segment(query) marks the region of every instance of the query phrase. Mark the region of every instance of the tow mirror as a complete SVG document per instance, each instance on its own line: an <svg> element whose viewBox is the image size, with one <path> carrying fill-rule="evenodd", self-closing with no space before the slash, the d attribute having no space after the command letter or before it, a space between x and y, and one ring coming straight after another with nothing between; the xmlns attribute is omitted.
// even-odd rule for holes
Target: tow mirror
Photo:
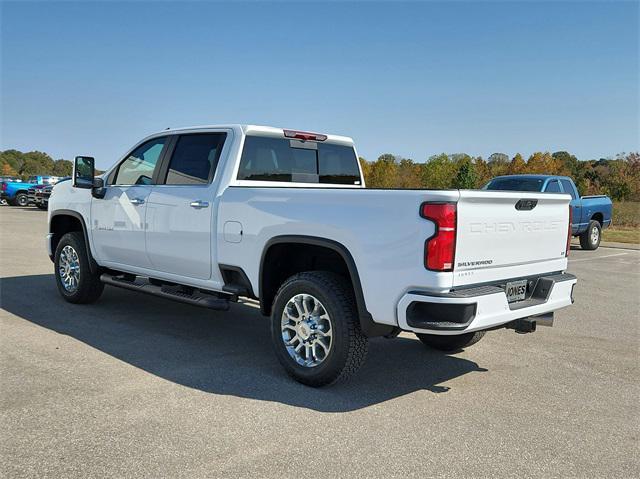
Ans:
<svg viewBox="0 0 640 479"><path fill-rule="evenodd" d="M79 188L90 189L94 187L95 165L95 161L94 157L82 156L75 157L73 173L73 186Z"/></svg>

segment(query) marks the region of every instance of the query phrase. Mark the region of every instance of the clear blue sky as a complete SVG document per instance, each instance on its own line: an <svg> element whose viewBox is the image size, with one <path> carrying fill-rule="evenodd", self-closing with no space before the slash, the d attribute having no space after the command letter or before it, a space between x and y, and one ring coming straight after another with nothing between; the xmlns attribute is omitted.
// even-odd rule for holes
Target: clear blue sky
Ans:
<svg viewBox="0 0 640 479"><path fill-rule="evenodd" d="M168 127L227 122L254 123L350 135L356 140L360 155L372 160L387 151L422 161L432 154L462 152L486 156L493 152L529 154L538 150L569 150L585 160L639 149L639 2L410 3L145 3L2 3L2 149L38 150L69 159L78 154L93 154L101 168L113 163L141 136Z"/></svg>

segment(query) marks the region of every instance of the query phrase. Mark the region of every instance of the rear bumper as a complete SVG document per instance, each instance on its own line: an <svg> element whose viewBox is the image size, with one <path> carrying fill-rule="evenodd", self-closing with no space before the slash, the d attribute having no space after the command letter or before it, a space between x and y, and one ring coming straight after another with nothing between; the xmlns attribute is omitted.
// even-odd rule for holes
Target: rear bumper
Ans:
<svg viewBox="0 0 640 479"><path fill-rule="evenodd" d="M547 314L572 304L573 288L577 281L574 275L562 273L539 277L535 290L529 299L515 303L508 303L504 289L494 286L484 286L456 291L441 295L433 295L427 292L413 291L406 294L402 297L397 306L398 324L401 329L418 333L452 335L494 328L518 319Z"/></svg>

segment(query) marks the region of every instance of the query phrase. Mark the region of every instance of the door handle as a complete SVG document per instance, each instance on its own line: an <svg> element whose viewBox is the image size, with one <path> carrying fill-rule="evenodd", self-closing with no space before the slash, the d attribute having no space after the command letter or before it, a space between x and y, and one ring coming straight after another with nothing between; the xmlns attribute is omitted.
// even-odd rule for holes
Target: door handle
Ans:
<svg viewBox="0 0 640 479"><path fill-rule="evenodd" d="M134 205L141 205L145 203L145 200L141 198L134 198L130 200L130 203Z"/></svg>
<svg viewBox="0 0 640 479"><path fill-rule="evenodd" d="M207 201L197 200L196 201L192 201L190 204L191 207L199 209L200 208L205 208L209 206L209 204Z"/></svg>

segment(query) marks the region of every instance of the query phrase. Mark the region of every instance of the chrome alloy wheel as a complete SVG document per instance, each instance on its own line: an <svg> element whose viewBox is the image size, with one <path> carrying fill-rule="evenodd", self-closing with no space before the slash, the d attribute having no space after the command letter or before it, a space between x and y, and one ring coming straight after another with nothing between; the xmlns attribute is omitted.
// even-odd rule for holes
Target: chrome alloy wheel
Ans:
<svg viewBox="0 0 640 479"><path fill-rule="evenodd" d="M591 231L591 242L593 245L597 244L597 243L599 239L599 231L597 226L594 226Z"/></svg>
<svg viewBox="0 0 640 479"><path fill-rule="evenodd" d="M297 294L288 301L284 308L281 320L282 339L290 356L299 364L306 367L315 367L322 363L329 354L332 343L332 323L327 311L319 300L310 294Z"/></svg>
<svg viewBox="0 0 640 479"><path fill-rule="evenodd" d="M70 293L75 292L78 288L80 276L80 266L78 254L72 246L66 244L60 254L58 269L58 273L63 286L66 291Z"/></svg>

